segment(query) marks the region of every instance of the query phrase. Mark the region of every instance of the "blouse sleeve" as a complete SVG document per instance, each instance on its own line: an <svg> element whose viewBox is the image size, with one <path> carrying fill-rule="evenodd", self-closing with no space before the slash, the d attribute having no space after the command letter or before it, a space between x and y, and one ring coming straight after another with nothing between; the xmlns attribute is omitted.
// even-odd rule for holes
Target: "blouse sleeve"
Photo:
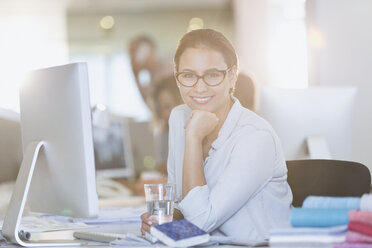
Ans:
<svg viewBox="0 0 372 248"><path fill-rule="evenodd" d="M276 151L274 139L269 131L257 130L252 133L250 129L243 129L230 156L230 161L213 188L211 188L207 185L194 187L179 204L179 208L182 212L185 218L189 220L207 232L210 232L217 228L233 215L257 193L264 187L273 176L276 157Z"/></svg>
<svg viewBox="0 0 372 248"><path fill-rule="evenodd" d="M174 111L172 111L169 120L169 129L168 146L168 150L167 169L168 179L168 183L176 183L175 168L174 146L174 142L173 139L175 134L174 133Z"/></svg>

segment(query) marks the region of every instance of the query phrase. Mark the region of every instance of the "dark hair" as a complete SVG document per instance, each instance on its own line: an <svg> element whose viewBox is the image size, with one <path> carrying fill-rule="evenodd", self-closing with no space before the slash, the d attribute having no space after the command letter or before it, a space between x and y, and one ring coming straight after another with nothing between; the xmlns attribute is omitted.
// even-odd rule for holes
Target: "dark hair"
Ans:
<svg viewBox="0 0 372 248"><path fill-rule="evenodd" d="M149 44L152 48L155 48L155 44L153 40L153 39L146 35L140 35L136 37L130 41L130 45L132 46L137 45L141 43L145 43Z"/></svg>
<svg viewBox="0 0 372 248"><path fill-rule="evenodd" d="M235 65L238 69L238 59L234 48L229 40L220 32L216 31L212 29L198 29L189 32L184 35L180 40L176 49L174 59L175 71L178 71L180 58L184 51L188 48L207 48L215 50L222 53L226 64L230 67Z"/></svg>

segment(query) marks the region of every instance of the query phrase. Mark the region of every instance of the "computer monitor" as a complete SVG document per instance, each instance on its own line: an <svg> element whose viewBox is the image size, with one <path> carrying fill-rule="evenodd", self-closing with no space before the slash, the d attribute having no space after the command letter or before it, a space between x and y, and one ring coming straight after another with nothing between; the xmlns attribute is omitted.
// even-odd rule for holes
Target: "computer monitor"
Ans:
<svg viewBox="0 0 372 248"><path fill-rule="evenodd" d="M260 115L270 123L279 137L287 160L302 159L308 158L350 160L351 156L352 139L354 115L354 106L357 90L355 87L315 87L304 89L285 89L265 87L261 89L260 104Z"/></svg>
<svg viewBox="0 0 372 248"><path fill-rule="evenodd" d="M61 243L52 241L42 242L27 242L19 236L19 227L26 199L31 211L85 218L98 216L98 199L96 189L90 106L87 65L83 63L76 63L37 70L30 74L20 89L20 105L23 151L24 156L10 203L4 221L2 231L3 235L9 241L25 246L49 246L61 245ZM62 245L79 244L72 241Z"/></svg>
<svg viewBox="0 0 372 248"><path fill-rule="evenodd" d="M129 123L129 130L133 139L131 139L131 144L136 172L138 175L145 171L154 170L156 167L156 156L154 136L150 122L138 122L133 120L129 120L128 125Z"/></svg>
<svg viewBox="0 0 372 248"><path fill-rule="evenodd" d="M93 118L93 136L94 150L96 174L98 179L113 178L129 178L134 176L134 164L131 146L131 137L128 125L128 119L124 117L116 115L110 113L104 105L100 104L95 107L92 112Z"/></svg>

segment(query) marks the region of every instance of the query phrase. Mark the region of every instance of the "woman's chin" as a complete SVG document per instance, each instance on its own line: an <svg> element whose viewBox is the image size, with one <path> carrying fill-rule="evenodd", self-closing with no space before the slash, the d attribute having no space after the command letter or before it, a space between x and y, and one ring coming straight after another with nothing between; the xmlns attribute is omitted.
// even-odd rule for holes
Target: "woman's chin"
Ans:
<svg viewBox="0 0 372 248"><path fill-rule="evenodd" d="M195 104L192 106L189 105L189 107L193 110L198 110L202 111L213 112L213 111L210 106L204 105L198 105L200 104L196 105Z"/></svg>

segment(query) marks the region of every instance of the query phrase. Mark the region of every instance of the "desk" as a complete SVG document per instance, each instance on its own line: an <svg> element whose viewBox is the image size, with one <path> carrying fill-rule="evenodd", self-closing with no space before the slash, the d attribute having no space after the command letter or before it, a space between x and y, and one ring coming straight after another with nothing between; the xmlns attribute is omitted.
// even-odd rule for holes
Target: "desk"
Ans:
<svg viewBox="0 0 372 248"><path fill-rule="evenodd" d="M109 232L116 233L120 233L124 234L127 233L131 233L136 235L140 235L140 223L129 223L131 224L108 225L104 225L100 227L88 229L91 231ZM73 239L73 232L77 230L70 230L68 231L49 232L38 234L34 234L33 238L48 239ZM277 246L272 247L289 248L304 248L308 247L327 248L331 248L334 246L331 244L318 245L310 244L297 244L299 245ZM86 246L76 246L79 247L121 247L119 246L110 246L106 244L97 242L91 242ZM220 247L232 247L230 248L245 247L243 246L221 245ZM12 247L19 247L14 245L8 245L6 246L0 246L1 247L9 248ZM208 248L218 247L216 246L208 246ZM143 246L146 247L155 247L153 246ZM88 231L85 228L84 231ZM122 246L125 247L130 247L128 246Z"/></svg>
<svg viewBox="0 0 372 248"><path fill-rule="evenodd" d="M130 233L140 235L140 223L130 223L132 224L110 225L106 225L101 227L88 229L91 231L109 232L116 233L123 233L121 234ZM77 230L71 230L67 231L50 232L37 234L32 235L33 239L37 239L37 238L45 240L48 239L73 239L73 232ZM75 246L78 247L121 247L119 246L109 246L108 244L96 242L89 242L89 245L85 246ZM0 246L0 247L9 248L20 247L22 246L10 245ZM224 245L218 247L227 247L236 248L240 246L234 246ZM217 246L208 246L208 248L212 248ZM145 247L156 247L154 246L142 246ZM128 246L121 246L124 247L130 247ZM85 228L84 231L88 231ZM67 247L73 247L72 245ZM140 247L139 245L135 247ZM164 246L159 246L162 247Z"/></svg>
<svg viewBox="0 0 372 248"><path fill-rule="evenodd" d="M93 231L104 232L119 233L123 234L130 233L137 235L140 235L140 223L127 223L129 224L104 225L95 228L83 229L83 231ZM43 233L32 235L33 239L44 239L42 240L49 239L74 239L73 236L73 232L77 230L69 230L67 231L62 231ZM90 246L99 247L110 247L110 246L104 243L96 242L88 242L91 243L87 246L84 247L92 247Z"/></svg>
<svg viewBox="0 0 372 248"><path fill-rule="evenodd" d="M120 233L124 234L129 233L136 235L140 235L140 223L128 223L124 224L119 224L101 225L100 227L96 227L88 229L82 229L85 231L89 230L90 231L109 232L116 233ZM45 233L33 234L32 239L36 239L36 238L45 240L46 239L60 239L73 240L73 232L77 230L69 230L67 231L61 231L49 232ZM91 242L87 247L113 247L103 243ZM291 248L300 247L314 247L314 244L301 244L299 245L294 245L286 246ZM333 246L330 244L328 245L316 245L316 247L321 248L330 248ZM107 203L111 200L100 201L101 207L103 201L105 206L111 205ZM0 248L5 247L18 247L14 245L1 246L0 244ZM222 247L239 247L237 246L229 246L225 245ZM128 247L127 245L122 247ZM287 247L285 246L279 246L282 247ZM83 245L79 247L84 247ZM279 247L278 245L274 247Z"/></svg>
<svg viewBox="0 0 372 248"><path fill-rule="evenodd" d="M137 222L133 222L129 223L121 223L107 224L95 225L91 227L85 228L80 229L82 231L103 232L114 233L119 233L123 234L130 233L136 235L140 235L140 227L141 223ZM73 233L79 230L78 228L73 230L66 230L46 232L36 233L31 234L31 240L59 240L57 239L66 240L74 240ZM105 243L93 242L89 242L93 245L97 245L101 246ZM1 245L0 241L0 247L16 247L16 245ZM72 245L68 247L73 247Z"/></svg>

